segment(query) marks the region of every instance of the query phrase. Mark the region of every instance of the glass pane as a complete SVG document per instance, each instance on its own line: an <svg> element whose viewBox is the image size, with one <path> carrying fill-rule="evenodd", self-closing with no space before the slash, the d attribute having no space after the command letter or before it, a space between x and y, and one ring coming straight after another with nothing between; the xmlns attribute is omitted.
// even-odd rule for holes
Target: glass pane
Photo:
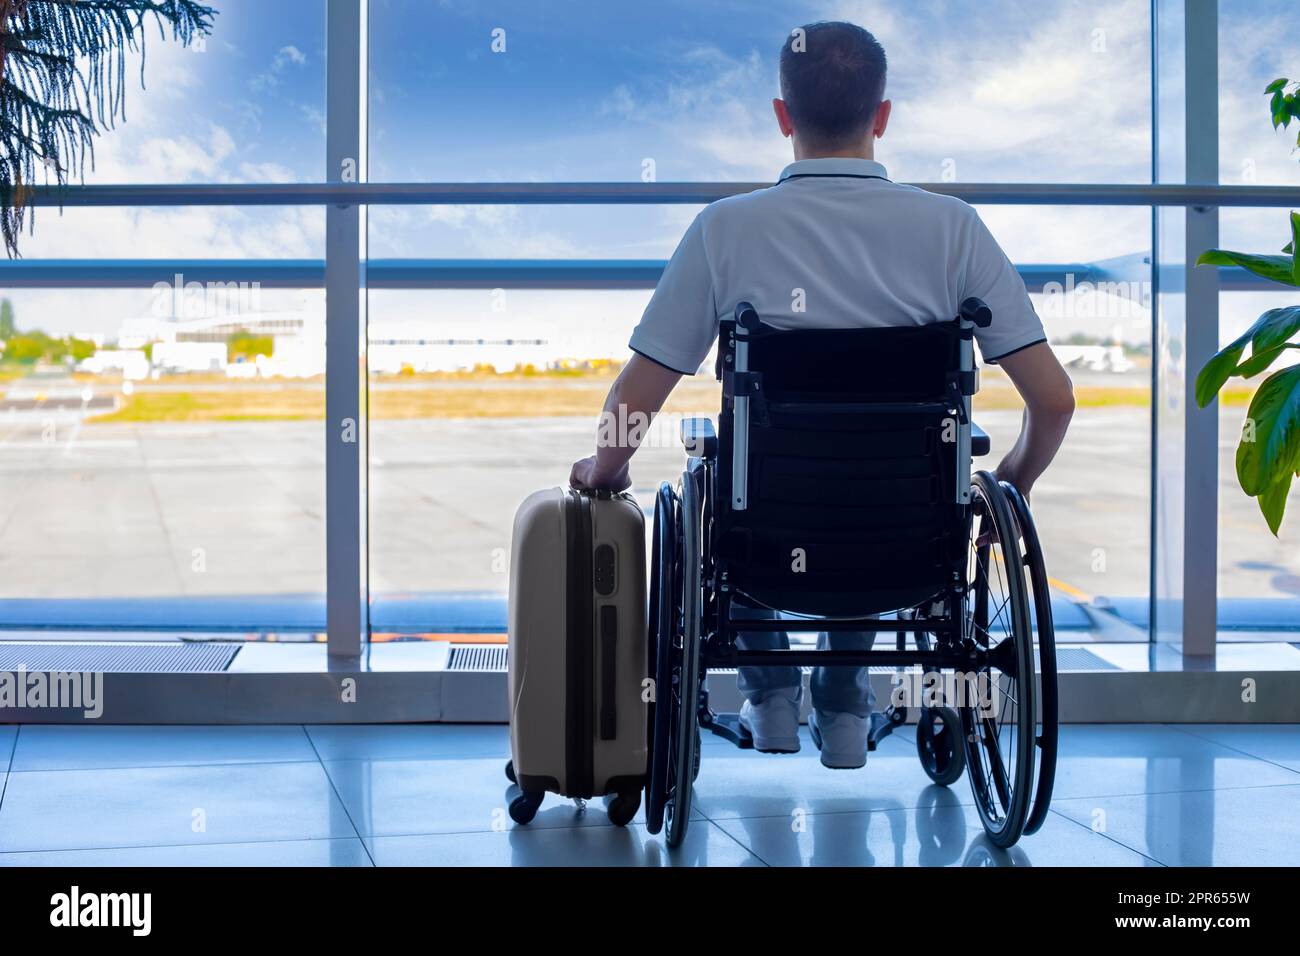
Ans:
<svg viewBox="0 0 1300 956"><path fill-rule="evenodd" d="M88 161L84 176L87 183L192 183L321 181L324 172L325 52L325 0L204 0L216 10L211 34L185 47L160 33L150 17L144 30L144 53L128 53L124 74L125 117L95 139L93 168Z"/></svg>
<svg viewBox="0 0 1300 956"><path fill-rule="evenodd" d="M1300 548L1296 544L1297 515L1300 511L1300 487L1294 486L1289 496L1287 514L1277 538L1270 531L1257 503L1240 489L1236 471L1236 453L1240 442L1251 437L1245 429L1251 398L1267 376L1296 362L1294 357L1283 356L1265 372L1250 379L1232 379L1221 394L1220 405L1218 625L1221 639L1264 640L1294 640L1300 625ZM1289 226L1286 210L1224 210L1222 214L1221 247L1247 252L1273 253L1285 243ZM1231 288L1221 294L1220 344L1226 345L1242 333L1266 310L1297 305L1297 290L1262 283L1249 290Z"/></svg>
<svg viewBox="0 0 1300 956"><path fill-rule="evenodd" d="M567 483L570 464L591 452L601 403L627 352L627 340L649 297L650 291L483 290L373 291L369 294L371 623L374 631L432 631L447 624L458 602L489 597L499 612L484 618L503 624L511 525L518 502L538 488ZM649 509L659 481L677 481L685 464L675 424L686 414L716 415L720 402L719 385L703 374L679 385L634 462L632 492Z"/></svg>
<svg viewBox="0 0 1300 956"><path fill-rule="evenodd" d="M270 258L295 256L321 249L323 217L286 210L137 210L75 210L43 220L30 244L35 256L100 252L106 239L82 238L89 224L114 219L116 248L145 255L203 255L205 237L219 235L233 223L261 223L261 236L230 240L229 260L165 269L156 287L136 278L136 288L5 288L0 294L15 325L0 361L0 600L0 626L47 624L268 632L319 630L324 626L325 557L323 440L324 388L324 294L319 288L303 288L268 267L260 273L224 272L250 265L240 252Z"/></svg>
<svg viewBox="0 0 1300 956"><path fill-rule="evenodd" d="M377 630L431 630L450 619L449 603L473 595L504 595L511 521L516 504L535 488L564 483L571 461L589 453L600 405L650 290L483 290L374 290L369 293L372 623ZM980 212L1032 284L1050 337L1075 378L1080 408L1062 455L1036 492L1034 504L1055 585L1064 640L1146 640L1147 634L1150 453L1150 269L1142 242L1150 236L1150 212L1144 209L1033 209L985 206ZM634 460L634 492L647 506L658 481L676 479L684 461L676 439L674 413L716 415L719 387L706 375L679 386L652 443ZM1021 415L1019 399L1001 371L986 368L976 407L979 422L993 437L994 454L980 465L991 468L1014 441ZM515 227L528 217L501 211L501 234L508 243L540 245L556 234L590 256L581 228L537 236ZM654 253L664 255L675 239L664 225L655 235ZM396 249L391 228L372 229L373 241ZM605 229L615 235L624 210L604 211ZM448 216L409 209L421 221L445 222ZM577 220L593 213L575 209Z"/></svg>
<svg viewBox="0 0 1300 956"><path fill-rule="evenodd" d="M1226 184L1300 185L1300 166L1296 161L1298 122L1292 121L1288 129L1274 129L1270 118L1269 99L1264 89L1276 79L1286 77L1293 81L1289 92L1300 79L1300 41L1294 28L1295 5L1285 0L1238 0L1219 4L1220 180Z"/></svg>
<svg viewBox="0 0 1300 956"><path fill-rule="evenodd" d="M1148 640L1151 370L1150 211L1138 208L1048 208L982 207L979 211L1009 255L1029 278L1032 297L1053 347L1074 382L1077 409L1061 453L1033 491L1033 512L1045 553L1060 641L1143 641ZM992 469L1010 448L1019 431L1023 406L1008 377L995 366L984 366L974 408L976 421L992 437L993 453L976 467ZM1082 263L1060 267L1052 278L1035 286L1029 264Z"/></svg>
<svg viewBox="0 0 1300 956"><path fill-rule="evenodd" d="M432 4L419 0L391 0L370 6L370 168L375 181L509 181L772 180L792 157L771 116L780 47L793 27L821 17L802 3L777 2L613 4L582 0L550 5L508 0L487 5ZM1124 0L1101 7L1083 0L1001 0L973 5L927 0L913 4L858 4L850 14L879 37L890 59L889 94L896 108L878 155L899 181L1147 182L1150 168L1150 96L1133 94L1150 88L1149 4L1144 0Z"/></svg>

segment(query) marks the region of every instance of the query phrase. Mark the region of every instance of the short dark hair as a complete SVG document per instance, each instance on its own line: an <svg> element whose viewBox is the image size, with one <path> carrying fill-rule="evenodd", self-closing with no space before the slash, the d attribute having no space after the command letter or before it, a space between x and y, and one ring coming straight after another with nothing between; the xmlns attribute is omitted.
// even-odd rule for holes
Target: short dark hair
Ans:
<svg viewBox="0 0 1300 956"><path fill-rule="evenodd" d="M861 27L848 22L822 21L793 29L780 53L780 88L795 128L804 139L818 146L833 146L859 139L867 132L884 97L887 67L885 51L873 35Z"/></svg>

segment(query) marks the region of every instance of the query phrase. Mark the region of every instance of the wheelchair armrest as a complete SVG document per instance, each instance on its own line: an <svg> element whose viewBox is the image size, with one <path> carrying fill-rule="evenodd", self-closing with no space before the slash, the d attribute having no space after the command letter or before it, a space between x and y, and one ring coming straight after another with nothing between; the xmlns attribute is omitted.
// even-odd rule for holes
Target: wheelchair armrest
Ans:
<svg viewBox="0 0 1300 956"><path fill-rule="evenodd" d="M971 422L971 450L972 456L977 457L989 454L991 450L991 440L988 434L981 429L976 423Z"/></svg>
<svg viewBox="0 0 1300 956"><path fill-rule="evenodd" d="M688 458L716 458L718 451L718 441L712 420L706 417L696 417L682 420L680 424L680 437Z"/></svg>

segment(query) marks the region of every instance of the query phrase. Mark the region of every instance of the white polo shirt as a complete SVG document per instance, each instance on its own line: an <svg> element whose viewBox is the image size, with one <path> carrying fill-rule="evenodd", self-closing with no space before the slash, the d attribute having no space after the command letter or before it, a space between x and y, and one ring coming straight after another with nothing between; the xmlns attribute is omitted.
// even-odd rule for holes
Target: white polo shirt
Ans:
<svg viewBox="0 0 1300 956"><path fill-rule="evenodd" d="M953 319L967 296L981 297L993 311L992 325L975 333L984 360L989 363L1047 339L1019 275L972 207L960 200L888 181L884 165L864 159L824 158L792 162L775 186L717 201L700 212L682 238L629 342L631 349L673 370L693 375L705 361L718 334L718 320L732 316L739 301L751 301L764 323L779 328L833 328L917 325Z"/></svg>

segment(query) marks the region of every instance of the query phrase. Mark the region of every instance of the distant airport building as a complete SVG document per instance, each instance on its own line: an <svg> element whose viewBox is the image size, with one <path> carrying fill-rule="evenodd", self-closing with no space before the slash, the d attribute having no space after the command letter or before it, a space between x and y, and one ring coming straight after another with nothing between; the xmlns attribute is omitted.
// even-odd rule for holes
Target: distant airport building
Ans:
<svg viewBox="0 0 1300 956"><path fill-rule="evenodd" d="M189 372L223 372L227 365L227 346L224 340L220 342L194 342L190 341L156 342L151 349L152 364L155 369L166 373Z"/></svg>
<svg viewBox="0 0 1300 956"><path fill-rule="evenodd" d="M540 371L594 367L622 357L626 335L620 327L600 327L531 316L492 317L439 315L435 318L371 319L368 324L367 368L377 374L447 373L491 369L499 373L526 369ZM325 318L323 310L306 309L294 311L223 313L197 317L139 316L122 321L114 342L118 349L151 349L154 374L220 371L232 378L308 378L325 374ZM226 353L231 337L241 334L271 340L271 354L229 358Z"/></svg>
<svg viewBox="0 0 1300 956"><path fill-rule="evenodd" d="M100 349L77 365L78 371L96 374L104 374L112 372L120 373L124 379L137 381L147 378L150 373L150 360L143 349L122 349Z"/></svg>

